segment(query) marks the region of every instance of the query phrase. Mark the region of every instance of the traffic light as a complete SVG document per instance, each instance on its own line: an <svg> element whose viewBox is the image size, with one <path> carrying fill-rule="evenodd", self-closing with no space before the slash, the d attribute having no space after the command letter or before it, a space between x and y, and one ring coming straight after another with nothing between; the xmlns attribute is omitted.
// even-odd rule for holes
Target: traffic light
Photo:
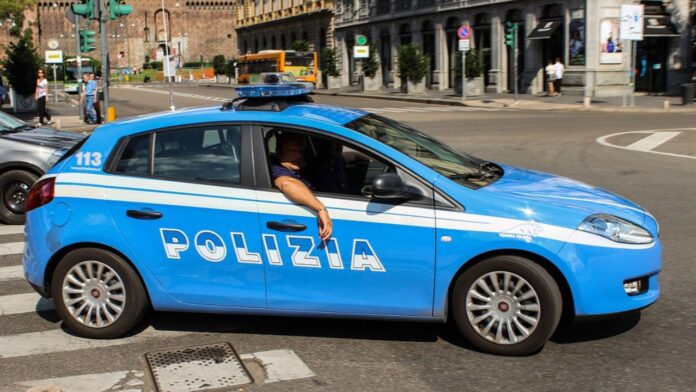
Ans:
<svg viewBox="0 0 696 392"><path fill-rule="evenodd" d="M116 19L121 16L126 16L132 13L133 8L132 5L121 4L119 0L109 0L109 15L111 20Z"/></svg>
<svg viewBox="0 0 696 392"><path fill-rule="evenodd" d="M505 45L513 47L516 46L518 27L518 23L511 22L507 21L506 24Z"/></svg>
<svg viewBox="0 0 696 392"><path fill-rule="evenodd" d="M81 16L87 19L92 19L96 15L95 11L95 7L94 0L87 0L81 3L75 3L71 4L71 9L74 14Z"/></svg>
<svg viewBox="0 0 696 392"><path fill-rule="evenodd" d="M96 49L96 44L95 46L96 40L96 31L92 30L80 30L79 33L80 47L80 51L84 53L84 52L88 52L92 51Z"/></svg>

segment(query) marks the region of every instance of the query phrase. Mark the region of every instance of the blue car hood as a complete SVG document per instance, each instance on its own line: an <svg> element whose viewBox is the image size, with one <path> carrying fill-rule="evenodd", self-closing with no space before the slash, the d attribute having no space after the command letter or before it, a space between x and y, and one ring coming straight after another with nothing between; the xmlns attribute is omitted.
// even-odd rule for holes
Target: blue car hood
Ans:
<svg viewBox="0 0 696 392"><path fill-rule="evenodd" d="M480 192L522 203L531 206L540 211L545 210L556 210L560 208L567 212L576 211L583 218L592 214L599 213L611 214L633 222L642 226L645 219L645 212L643 208L627 199L607 191L572 179L510 166L501 165L505 171L505 175L493 184L479 190Z"/></svg>

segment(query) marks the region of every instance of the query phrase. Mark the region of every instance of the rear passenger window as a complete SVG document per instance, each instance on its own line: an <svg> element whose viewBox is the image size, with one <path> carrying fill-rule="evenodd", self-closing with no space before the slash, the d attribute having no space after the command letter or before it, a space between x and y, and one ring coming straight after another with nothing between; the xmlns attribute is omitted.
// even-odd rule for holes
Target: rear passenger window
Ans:
<svg viewBox="0 0 696 392"><path fill-rule="evenodd" d="M158 132L155 135L153 176L176 180L221 182L235 184L240 183L240 160L241 126L215 126L213 127L200 127Z"/></svg>
<svg viewBox="0 0 696 392"><path fill-rule="evenodd" d="M132 137L128 142L122 153L115 170L117 173L143 175L148 175L148 163L150 140L150 134Z"/></svg>

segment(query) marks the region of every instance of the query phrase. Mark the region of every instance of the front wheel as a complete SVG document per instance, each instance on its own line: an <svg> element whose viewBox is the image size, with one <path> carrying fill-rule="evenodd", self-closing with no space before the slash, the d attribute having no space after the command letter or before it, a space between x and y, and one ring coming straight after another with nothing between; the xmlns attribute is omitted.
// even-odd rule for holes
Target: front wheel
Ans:
<svg viewBox="0 0 696 392"><path fill-rule="evenodd" d="M481 350L495 354L506 355L526 355L536 352L546 343L558 325L562 309L562 297L557 284L545 269L530 260L515 256L497 256L479 263L464 272L456 281L452 295L453 315L459 329L466 339Z"/></svg>
<svg viewBox="0 0 696 392"><path fill-rule="evenodd" d="M52 294L57 312L69 329L84 337L101 339L118 337L128 332L138 324L147 310L148 298L140 278L131 266L119 256L102 249L87 248L75 250L66 255L58 264L52 279Z"/></svg>

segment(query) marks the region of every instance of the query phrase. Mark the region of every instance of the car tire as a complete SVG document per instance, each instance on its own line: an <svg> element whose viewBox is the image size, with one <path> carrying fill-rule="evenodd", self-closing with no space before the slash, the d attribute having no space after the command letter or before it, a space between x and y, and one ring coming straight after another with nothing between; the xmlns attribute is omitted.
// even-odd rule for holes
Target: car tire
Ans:
<svg viewBox="0 0 696 392"><path fill-rule="evenodd" d="M143 318L148 308L149 300L142 281L132 266L119 256L106 250L94 248L73 250L60 260L53 275L51 289L56 311L68 328L83 337L101 339L117 338L132 330Z"/></svg>
<svg viewBox="0 0 696 392"><path fill-rule="evenodd" d="M454 319L459 330L468 341L481 350L492 354L516 356L533 354L543 347L558 326L562 311L562 295L555 281L543 267L528 259L516 256L497 256L476 264L459 276L454 287L451 300Z"/></svg>
<svg viewBox="0 0 696 392"><path fill-rule="evenodd" d="M1 223L17 225L25 223L24 205L30 188L38 179L36 175L30 172L22 170L11 170L0 175L0 219Z"/></svg>

